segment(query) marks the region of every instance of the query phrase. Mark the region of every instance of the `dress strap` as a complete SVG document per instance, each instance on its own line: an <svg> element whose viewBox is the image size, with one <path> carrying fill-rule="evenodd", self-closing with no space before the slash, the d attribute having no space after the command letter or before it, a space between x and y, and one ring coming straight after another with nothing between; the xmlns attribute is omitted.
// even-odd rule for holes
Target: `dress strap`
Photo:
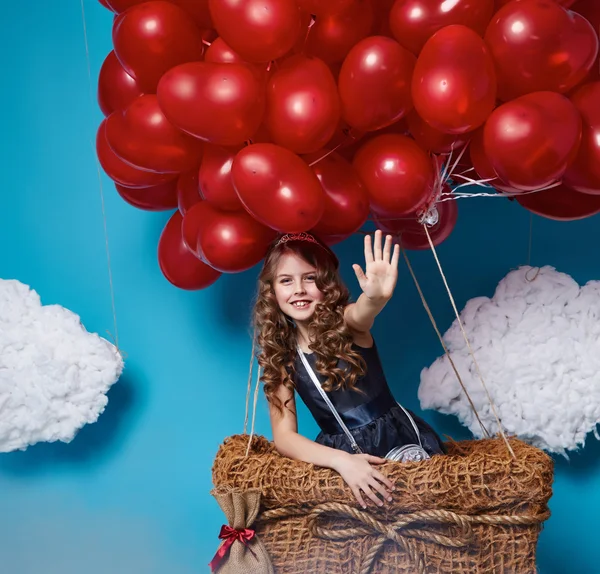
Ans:
<svg viewBox="0 0 600 574"><path fill-rule="evenodd" d="M348 438L352 448L357 453L362 453L362 451L358 445L329 398L323 389L315 373L301 349L299 345L297 347L297 351L304 366L309 376L339 424Z"/></svg>

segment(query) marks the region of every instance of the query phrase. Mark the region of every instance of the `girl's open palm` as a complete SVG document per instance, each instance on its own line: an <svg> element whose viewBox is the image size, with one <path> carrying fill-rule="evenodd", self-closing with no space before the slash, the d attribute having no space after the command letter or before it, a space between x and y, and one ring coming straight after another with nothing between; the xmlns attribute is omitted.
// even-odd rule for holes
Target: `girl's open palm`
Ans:
<svg viewBox="0 0 600 574"><path fill-rule="evenodd" d="M398 244L395 244L392 252L392 235L387 235L382 249L382 232L378 229L374 235L373 243L370 235L366 235L364 241L365 263L365 272L358 264L352 265L361 289L369 299L388 299L392 296L397 280L400 249Z"/></svg>

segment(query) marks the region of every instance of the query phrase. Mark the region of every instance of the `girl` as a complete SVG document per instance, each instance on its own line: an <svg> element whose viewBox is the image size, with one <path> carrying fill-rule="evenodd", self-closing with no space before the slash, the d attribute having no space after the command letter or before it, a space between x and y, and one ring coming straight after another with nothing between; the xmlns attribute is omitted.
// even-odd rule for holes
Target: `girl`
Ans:
<svg viewBox="0 0 600 574"><path fill-rule="evenodd" d="M337 471L349 486L362 507L366 508L364 496L381 506L383 499L391 500L392 483L371 465L385 462L384 458L394 447L419 443L429 455L442 454L444 449L437 435L426 422L403 409L394 399L387 384L370 330L376 317L391 297L397 281L399 246L395 245L392 252L392 237L388 235L382 248L382 231L376 231L372 245L371 236L365 236L364 246L366 263L365 272L357 265L353 265L362 293L355 303L349 303L349 293L338 275L339 263L334 253L313 235L306 233L282 235L269 249L260 275L254 317L260 351L258 361L263 370L264 389L269 405L274 444L280 454ZM322 429L315 442L298 434L294 390L298 393Z"/></svg>

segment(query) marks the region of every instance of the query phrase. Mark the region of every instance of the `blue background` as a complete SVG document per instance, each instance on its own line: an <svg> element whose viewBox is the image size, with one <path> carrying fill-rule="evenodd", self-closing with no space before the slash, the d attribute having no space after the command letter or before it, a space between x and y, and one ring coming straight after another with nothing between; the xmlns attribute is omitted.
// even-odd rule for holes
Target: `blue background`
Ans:
<svg viewBox="0 0 600 574"><path fill-rule="evenodd" d="M108 407L97 423L84 428L72 443L39 444L26 451L0 455L0 559L2 574L190 574L208 571L207 564L218 545L217 535L224 516L210 495L212 459L225 436L242 432L250 346L248 323L257 269L223 278L206 291L190 293L175 289L161 276L156 259L156 242L169 213L151 214L134 209L119 198L107 177L102 174L120 341L128 356L123 379L110 390ZM45 304L58 303L79 314L88 331L114 332L99 186L93 141L101 115L95 102L95 84L100 65L111 48L111 14L93 0L85 0L92 71L92 99L86 63L80 1L3 2L0 44L3 66L1 157L3 167L0 218L0 277L18 279L39 291ZM501 198L461 199L459 225L439 252L460 309L472 296L491 295L500 278L528 259L529 215L517 205ZM600 502L600 445L590 436L585 451L572 455L570 463L557 459L551 519L547 522L537 550L542 574L600 572L600 550L595 535ZM399 400L419 413L417 391L420 371L437 357L441 350L406 269L401 266L398 290L374 329L393 390ZM600 277L596 247L599 239L598 218L575 223L557 223L536 218L533 227L532 264L551 264L582 282ZM430 253L414 254L411 259L442 330L448 328L453 315ZM344 275L356 296L358 290L350 264L362 261L361 240L358 236L337 247ZM458 438L469 436L453 418L426 411L423 416L443 432ZM261 396L256 431L269 436L267 413ZM315 436L316 426L302 410L300 431Z"/></svg>

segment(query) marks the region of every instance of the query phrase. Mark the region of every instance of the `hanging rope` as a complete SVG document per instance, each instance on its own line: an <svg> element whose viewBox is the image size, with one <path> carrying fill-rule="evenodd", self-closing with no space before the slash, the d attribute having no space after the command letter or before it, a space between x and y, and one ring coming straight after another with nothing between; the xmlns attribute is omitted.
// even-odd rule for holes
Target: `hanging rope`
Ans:
<svg viewBox="0 0 600 574"><path fill-rule="evenodd" d="M456 304L440 262L434 245L429 233L427 226L423 225L424 230L437 265L452 305L460 329L474 364L478 376L487 396L491 408L497 423L499 431L512 457L517 458L505 434L501 422L496 410L495 405L492 399L482 374L459 314ZM465 387L465 392L471 401Z"/></svg>
<svg viewBox="0 0 600 574"><path fill-rule="evenodd" d="M254 436L255 421L256 417L256 411L259 391L261 374L261 369L259 365L257 372L255 388L254 395L252 416L251 427L251 431L249 437L245 455L246 457L249 454L253 436Z"/></svg>
<svg viewBox="0 0 600 574"><path fill-rule="evenodd" d="M245 414L244 423L243 434L247 434L247 426L249 414L249 401L251 393L251 389L253 369L254 361L255 357L256 339L256 328L254 328L252 339L252 348L249 369L245 407Z"/></svg>
<svg viewBox="0 0 600 574"><path fill-rule="evenodd" d="M125 353L121 351L119 344L119 337L117 321L115 298L115 292L114 288L107 225L107 221L102 180L101 169L98 158L94 152L99 189L105 245L105 249L107 261L108 275L110 291L111 305L113 320L114 336L108 331L107 331L114 345L122 358L125 358ZM84 0L80 0L81 7L83 31L88 79L88 93L91 106L94 107L95 103L93 98L92 79L90 59L86 20L84 5ZM94 147L92 142L92 150Z"/></svg>
<svg viewBox="0 0 600 574"><path fill-rule="evenodd" d="M403 256L416 287L424 307L443 348L446 356L469 402L473 412L478 421L483 432L486 437L490 437L490 434L480 419L478 412L467 390L442 336L418 281L404 248L402 248L402 252Z"/></svg>

